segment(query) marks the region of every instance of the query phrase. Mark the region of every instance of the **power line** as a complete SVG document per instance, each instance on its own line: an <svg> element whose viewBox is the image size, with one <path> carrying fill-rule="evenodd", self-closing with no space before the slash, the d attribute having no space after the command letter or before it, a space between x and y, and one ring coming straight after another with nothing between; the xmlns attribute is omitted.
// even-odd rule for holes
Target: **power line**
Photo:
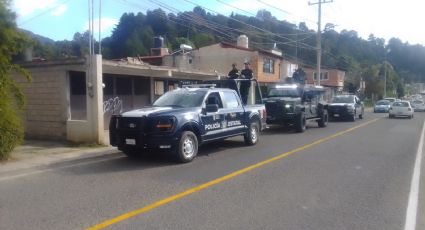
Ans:
<svg viewBox="0 0 425 230"><path fill-rule="evenodd" d="M174 18L170 18L170 17L159 14L167 20L173 23L189 28L192 28L187 24L192 23L192 25L199 28L196 28L202 32L206 30L201 30L198 26L204 27L208 29L213 30L223 35L222 36L215 34L216 37L226 40L235 41L235 37L228 35L227 31L235 31L245 33L248 31L243 31L233 28L227 27L217 23L211 22L201 17L199 17L195 14L191 14L191 12L181 14L181 11L175 8L165 4L157 0L146 0L170 11L178 15ZM272 44L276 43L285 45L289 45L297 41L293 40L286 42L281 42L270 39L268 39L274 42L270 43L261 43L250 41L255 44L254 47L259 46L266 44ZM121 2L135 6L144 10L148 10L139 4L124 0L121 0ZM302 47L301 45L300 49L315 50L310 47ZM299 41L306 40L312 36L309 36L299 40ZM311 66L313 64L304 62L304 64ZM223 28L227 28L228 30L223 31ZM291 56L285 53L287 57L291 57ZM331 53L328 54L333 56Z"/></svg>
<svg viewBox="0 0 425 230"><path fill-rule="evenodd" d="M321 5L326 3L330 3L334 1L332 0L318 0L318 2L314 3L310 3L309 1L309 5L318 5L318 20L317 39L317 73L318 85L320 85L321 71Z"/></svg>
<svg viewBox="0 0 425 230"><path fill-rule="evenodd" d="M278 42L268 37L263 33L250 30L251 31L244 31L237 29L225 26L221 24L215 23L193 14L185 13L181 14L181 11L162 2L157 0L145 0L157 5L177 14L176 20L186 20L191 23L195 26L197 25L205 27L209 29L217 32L227 37L232 41L234 41L236 36L231 36L227 33L236 32L251 35L249 34L253 34L256 36L263 37L264 39L271 40L273 43L284 44L288 45L298 41L292 40L289 42ZM309 47L305 47L303 48L315 50L311 46ZM125 2L134 5L138 5L135 3ZM289 40L286 37L285 40ZM190 27L185 26L189 29ZM169 20L169 18L166 19Z"/></svg>
<svg viewBox="0 0 425 230"><path fill-rule="evenodd" d="M52 7L51 7L44 11L28 19L21 22L18 26L21 26L31 21L32 21L37 18L46 14L47 13L48 13L56 9L62 5L67 3L71 1L72 0L64 0L64 1L59 3Z"/></svg>
<svg viewBox="0 0 425 230"><path fill-rule="evenodd" d="M284 37L280 35L264 29L257 27L239 20L234 18L225 16L226 17L230 19L245 25L253 28L271 35L277 36L278 37L289 41L296 42L295 40L288 38ZM220 14L219 12L212 10L208 8L202 6L189 0L183 0L201 8L206 9L212 12L214 12L218 14ZM316 48L308 44L302 43L304 45L313 49L315 49Z"/></svg>
<svg viewBox="0 0 425 230"><path fill-rule="evenodd" d="M305 20L306 21L313 22L311 23L316 23L315 21L302 17L300 17L290 12L277 7L273 5L261 0L256 0L259 2L267 6L284 13L287 14L292 15Z"/></svg>

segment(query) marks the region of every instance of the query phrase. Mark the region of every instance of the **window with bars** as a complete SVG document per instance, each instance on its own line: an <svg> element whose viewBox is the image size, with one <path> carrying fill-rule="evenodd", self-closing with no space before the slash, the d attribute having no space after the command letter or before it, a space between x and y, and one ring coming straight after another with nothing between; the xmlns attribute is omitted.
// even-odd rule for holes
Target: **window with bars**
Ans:
<svg viewBox="0 0 425 230"><path fill-rule="evenodd" d="M328 72L321 72L320 75L321 75L320 80L329 80L329 76ZM316 82L317 78L317 72L314 72L314 79Z"/></svg>
<svg viewBox="0 0 425 230"><path fill-rule="evenodd" d="M269 58L264 58L263 61L263 72L266 73L274 73L274 63L275 61L273 59Z"/></svg>

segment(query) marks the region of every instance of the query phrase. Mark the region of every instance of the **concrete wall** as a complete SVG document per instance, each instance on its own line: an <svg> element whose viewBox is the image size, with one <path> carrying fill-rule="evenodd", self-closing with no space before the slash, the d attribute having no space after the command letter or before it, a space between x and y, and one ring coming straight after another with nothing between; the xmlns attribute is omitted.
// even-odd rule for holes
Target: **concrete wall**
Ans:
<svg viewBox="0 0 425 230"><path fill-rule="evenodd" d="M199 50L195 51L194 56L199 56L199 60L195 58L195 62L194 64L199 66L200 70L208 72L214 72L215 69L219 74L223 76L227 76L228 72L232 69L231 63L236 63L239 70L240 70L244 67L243 63L246 61L250 61L252 64L251 66L254 72L254 76L257 77L258 72L257 67L254 63L256 60L257 52L250 51L237 49L233 48L223 48L218 44L213 45L201 48ZM197 60L200 63L196 63Z"/></svg>
<svg viewBox="0 0 425 230"><path fill-rule="evenodd" d="M32 82L28 83L23 77L19 76L16 77L17 81L23 86L23 90L26 97L26 102L27 102L23 116L26 137L37 139L41 139L66 140L66 120L68 119L69 113L67 105L68 98L66 89L64 91L64 85L67 85L67 74L62 68L38 68L36 69L29 69L32 77Z"/></svg>
<svg viewBox="0 0 425 230"><path fill-rule="evenodd" d="M86 98L87 102L86 106L87 116L87 120L75 120L67 119L66 124L66 140L77 143L82 142L103 144L105 143L104 136L104 125L103 108L102 65L102 55L93 55L91 56L87 56L86 63L81 66L85 68L86 76L86 85L87 89ZM66 106L69 108L69 101ZM69 84L65 87L69 89Z"/></svg>
<svg viewBox="0 0 425 230"><path fill-rule="evenodd" d="M164 57L164 65L184 70L198 70L213 73L215 70L221 76L225 77L231 69L232 63L236 63L239 70L243 70L245 61L249 61L251 64L251 68L254 72L254 76L258 81L266 83L279 82L281 77L281 60L275 57L261 54L257 51L246 49L240 49L232 47L222 47L221 44L215 44L214 45L203 47L192 51L183 55L168 56ZM263 73L263 62L264 58L270 58L274 60L274 73Z"/></svg>

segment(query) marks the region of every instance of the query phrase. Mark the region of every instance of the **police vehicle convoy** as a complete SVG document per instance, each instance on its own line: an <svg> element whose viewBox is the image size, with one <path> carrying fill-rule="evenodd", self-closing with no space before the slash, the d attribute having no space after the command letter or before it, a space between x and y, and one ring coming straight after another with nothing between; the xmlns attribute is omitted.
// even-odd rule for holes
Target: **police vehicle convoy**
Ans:
<svg viewBox="0 0 425 230"><path fill-rule="evenodd" d="M266 107L267 117L267 124L282 125L286 126L287 125L293 127L298 132L304 132L306 128L306 121L316 121L319 127L326 127L328 123L328 106L326 102L321 99L325 91L323 87L317 86L298 84L278 84L269 88L268 91L267 97L264 101Z"/></svg>
<svg viewBox="0 0 425 230"><path fill-rule="evenodd" d="M345 95L340 95L334 96L331 100L331 102L328 107L329 113L330 118L337 119L348 119L351 121L355 121L357 116L359 119L363 119L364 115L364 105L362 101L355 95L349 94Z"/></svg>
<svg viewBox="0 0 425 230"><path fill-rule="evenodd" d="M185 163L192 161L197 154L200 145L208 142L220 140L239 135L244 136L244 142L248 145L255 145L259 140L259 132L265 128L265 106L247 106L242 103L239 93L232 89L226 88L217 88L211 84L207 85L194 85L180 88L167 92L155 101L152 106L125 112L119 115L112 116L109 129L111 145L116 146L128 156L135 156L147 150L167 150L175 155L178 161Z"/></svg>

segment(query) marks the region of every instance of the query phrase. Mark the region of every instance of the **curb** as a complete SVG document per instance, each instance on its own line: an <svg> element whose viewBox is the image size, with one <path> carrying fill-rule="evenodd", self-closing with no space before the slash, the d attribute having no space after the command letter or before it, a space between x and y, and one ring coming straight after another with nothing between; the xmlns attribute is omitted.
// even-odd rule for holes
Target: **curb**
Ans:
<svg viewBox="0 0 425 230"><path fill-rule="evenodd" d="M0 163L0 178L2 174L9 174L15 172L37 168L51 166L56 164L88 159L95 158L112 156L112 155L120 153L120 151L113 147L101 147L94 149L72 149L70 151L63 153L52 153L46 154L40 153L40 155L36 156L26 159L19 159L15 161L11 161Z"/></svg>

